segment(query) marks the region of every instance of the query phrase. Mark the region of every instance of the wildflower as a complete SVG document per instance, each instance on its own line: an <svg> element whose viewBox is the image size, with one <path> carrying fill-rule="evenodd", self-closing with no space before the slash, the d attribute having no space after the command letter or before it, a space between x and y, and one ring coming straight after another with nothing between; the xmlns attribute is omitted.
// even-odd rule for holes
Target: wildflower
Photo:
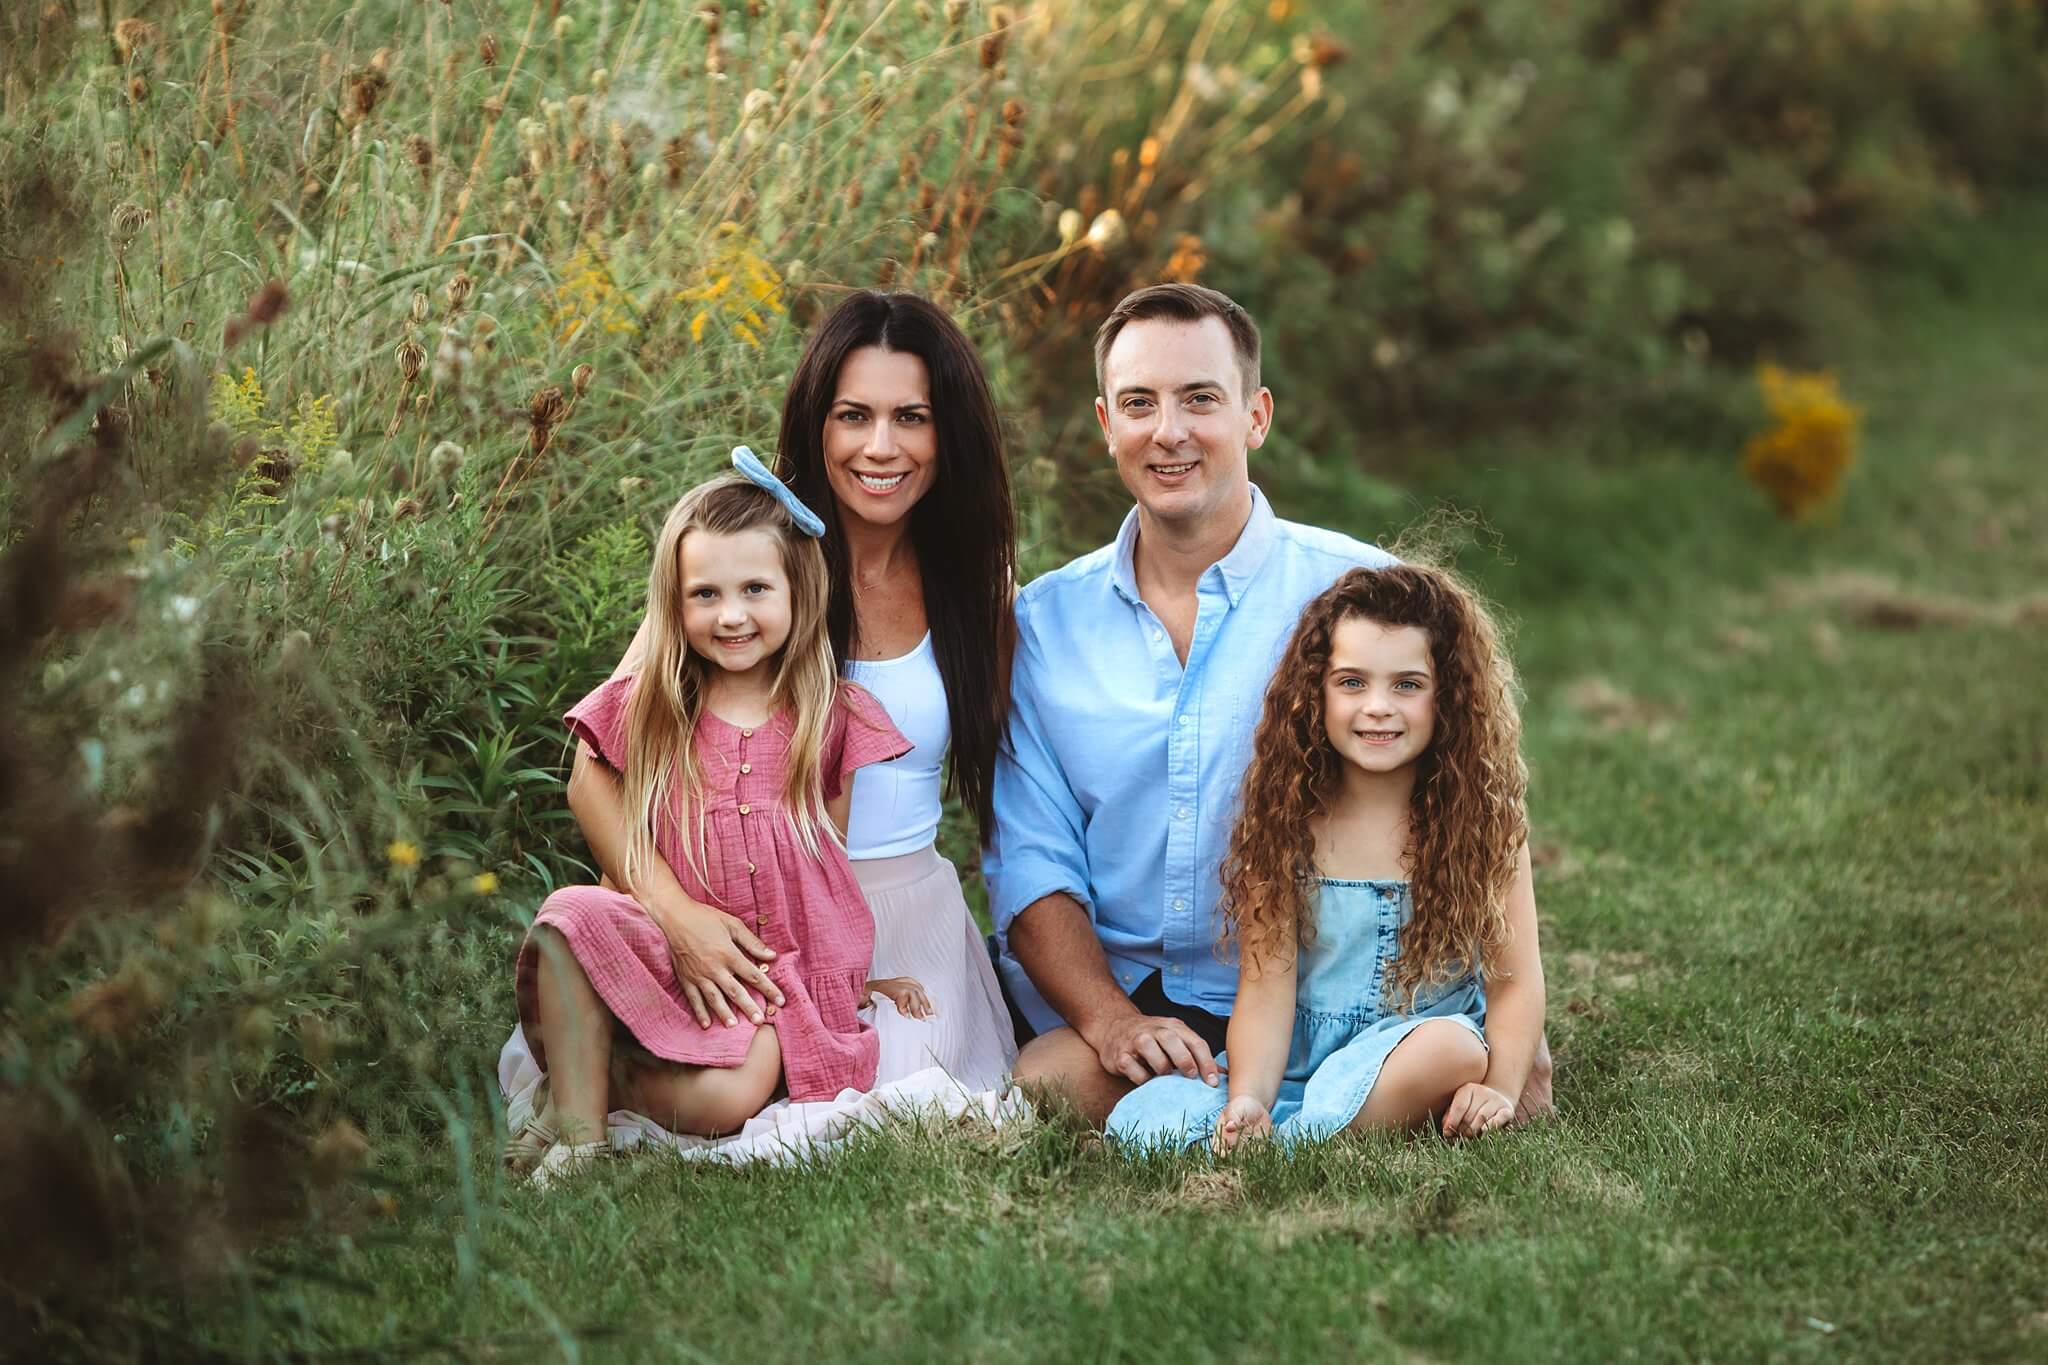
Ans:
<svg viewBox="0 0 2048 1365"><path fill-rule="evenodd" d="M73 1021L83 1030L108 1038L122 1038L137 1031L146 1018L163 1004L166 995L162 985L146 966L130 959L113 975L80 990L72 996L66 1008Z"/></svg>
<svg viewBox="0 0 2048 1365"><path fill-rule="evenodd" d="M424 347L415 340L408 338L398 345L393 354L405 385L409 386L416 381L424 365L426 357Z"/></svg>
<svg viewBox="0 0 2048 1365"><path fill-rule="evenodd" d="M499 879L494 872L484 871L471 878L469 885L473 894L481 896L493 894L499 890Z"/></svg>
<svg viewBox="0 0 2048 1365"><path fill-rule="evenodd" d="M141 49L154 42L156 35L154 27L141 19L130 17L116 23L113 30L113 40L119 59L124 64L132 60Z"/></svg>
<svg viewBox="0 0 2048 1365"><path fill-rule="evenodd" d="M1860 411L1841 398L1832 373L1800 373L1766 363L1758 372L1759 386L1777 425L1749 440L1742 456L1743 473L1772 499L1782 515L1799 519L1830 503L1839 495L1844 479L1856 460Z"/></svg>
<svg viewBox="0 0 2048 1365"><path fill-rule="evenodd" d="M1165 281L1194 282L1207 262L1205 247L1198 235L1183 232L1178 236L1174 251L1163 270L1161 277Z"/></svg>
<svg viewBox="0 0 2048 1365"><path fill-rule="evenodd" d="M1107 255L1117 250L1127 243L1129 237L1128 228L1120 212L1114 209L1107 209L1098 214L1089 227L1086 237L1088 244L1098 252Z"/></svg>
<svg viewBox="0 0 2048 1365"><path fill-rule="evenodd" d="M385 851L388 860L392 866L407 870L418 868L421 858L421 852L416 844L407 840L395 840L387 844Z"/></svg>
<svg viewBox="0 0 2048 1365"><path fill-rule="evenodd" d="M123 243L132 238L148 225L153 216L151 211L131 202L123 202L114 209L111 218L112 230L117 240Z"/></svg>

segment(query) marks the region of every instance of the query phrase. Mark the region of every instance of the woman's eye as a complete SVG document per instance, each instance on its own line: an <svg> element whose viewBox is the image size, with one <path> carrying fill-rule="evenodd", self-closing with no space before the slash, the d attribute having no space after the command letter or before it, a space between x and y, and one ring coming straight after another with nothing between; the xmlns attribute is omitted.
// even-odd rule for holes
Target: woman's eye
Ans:
<svg viewBox="0 0 2048 1365"><path fill-rule="evenodd" d="M844 422L856 422L865 420L865 414L856 411L844 410L837 414L838 419Z"/></svg>
<svg viewBox="0 0 2048 1365"><path fill-rule="evenodd" d="M902 424L915 425L922 424L928 420L928 415L920 412L903 413L897 420Z"/></svg>

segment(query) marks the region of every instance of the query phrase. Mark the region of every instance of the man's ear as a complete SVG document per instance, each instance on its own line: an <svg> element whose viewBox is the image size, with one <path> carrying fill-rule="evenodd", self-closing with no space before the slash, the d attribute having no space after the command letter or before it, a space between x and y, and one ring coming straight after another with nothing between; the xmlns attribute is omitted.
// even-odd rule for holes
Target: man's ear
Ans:
<svg viewBox="0 0 2048 1365"><path fill-rule="evenodd" d="M1249 405L1251 423L1246 444L1247 449L1257 449L1262 446L1270 429L1274 413L1274 400L1270 389L1261 386Z"/></svg>
<svg viewBox="0 0 2048 1365"><path fill-rule="evenodd" d="M1108 416L1108 411L1106 400L1098 394L1094 403L1094 411L1104 438L1106 447L1111 446Z"/></svg>

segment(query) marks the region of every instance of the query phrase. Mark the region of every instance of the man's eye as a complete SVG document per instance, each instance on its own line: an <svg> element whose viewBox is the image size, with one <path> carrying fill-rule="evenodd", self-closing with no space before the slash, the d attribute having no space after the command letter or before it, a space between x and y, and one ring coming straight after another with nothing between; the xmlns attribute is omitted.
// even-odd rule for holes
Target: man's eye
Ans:
<svg viewBox="0 0 2048 1365"><path fill-rule="evenodd" d="M1194 395L1188 400L1190 405L1201 404L1210 404L1217 401L1215 395L1205 393Z"/></svg>

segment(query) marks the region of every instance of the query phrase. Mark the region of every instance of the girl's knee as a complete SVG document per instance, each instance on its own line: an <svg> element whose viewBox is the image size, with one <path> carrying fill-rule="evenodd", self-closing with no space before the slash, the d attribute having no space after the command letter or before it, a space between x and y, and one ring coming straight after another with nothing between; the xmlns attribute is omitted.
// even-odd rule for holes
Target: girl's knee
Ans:
<svg viewBox="0 0 2048 1365"><path fill-rule="evenodd" d="M1449 1091L1455 1091L1459 1086L1483 1080L1487 1070L1488 1056L1484 1043L1468 1028L1452 1019L1436 1019L1421 1024L1401 1046L1418 1045L1423 1055L1417 1059L1425 1073L1435 1078Z"/></svg>

